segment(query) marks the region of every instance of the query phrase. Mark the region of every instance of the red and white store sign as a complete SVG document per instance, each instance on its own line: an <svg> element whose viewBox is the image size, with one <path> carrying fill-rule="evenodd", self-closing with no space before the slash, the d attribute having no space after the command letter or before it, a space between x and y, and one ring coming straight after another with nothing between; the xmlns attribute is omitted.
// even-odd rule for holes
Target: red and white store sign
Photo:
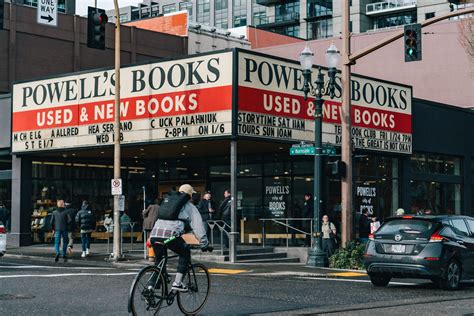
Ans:
<svg viewBox="0 0 474 316"><path fill-rule="evenodd" d="M314 141L314 98L310 97L304 101L302 71L299 64L247 53L239 52L238 134L242 135L262 138L283 139L298 141ZM352 75L352 141L357 148L410 154L412 150L411 108L411 88ZM323 115L323 141L338 145L341 141L341 82L339 74L336 80L335 98L324 96ZM312 74L314 83L316 73L316 68ZM325 80L329 80L327 74L324 70Z"/></svg>
<svg viewBox="0 0 474 316"><path fill-rule="evenodd" d="M209 55L130 67L121 69L121 138L123 143L135 143L188 138L231 135L232 114L232 51ZM42 150L97 146L113 143L114 102L115 78L113 69L16 84L13 86L12 149L13 153Z"/></svg>
<svg viewBox="0 0 474 316"><path fill-rule="evenodd" d="M314 141L314 98L304 100L302 91L303 83L302 71L299 64L256 54L248 51L237 50L125 68L121 69L121 142L126 143L141 143L202 137L230 136L232 132L233 71L238 71L238 92L237 135L292 141ZM103 70L15 84L13 88L12 152L17 153L23 152L110 145L114 142L114 91L115 79L113 70ZM410 154L412 150L411 111L411 88L404 86L353 76L352 85L352 139L357 148ZM336 77L336 98L325 97L323 113L323 142L341 144L341 79ZM237 65L233 65L233 56L238 53Z"/></svg>

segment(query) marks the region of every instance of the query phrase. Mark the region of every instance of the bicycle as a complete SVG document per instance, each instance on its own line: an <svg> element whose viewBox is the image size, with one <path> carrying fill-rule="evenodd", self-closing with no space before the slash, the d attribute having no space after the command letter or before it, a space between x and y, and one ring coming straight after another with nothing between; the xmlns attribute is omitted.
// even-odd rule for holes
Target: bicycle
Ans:
<svg viewBox="0 0 474 316"><path fill-rule="evenodd" d="M210 278L208 270L204 265L199 263L193 264L191 263L183 277L182 283L189 289L185 292L169 291L169 285L171 278L166 269L168 260L180 256L178 255L167 256L168 249L166 248L162 259L159 263L143 268L135 277L130 290L129 296L128 309L134 316L139 315L157 315L162 307L164 301L170 307L174 302L177 297L178 306L182 313L186 315L194 315L201 311L205 304L209 295L210 283ZM177 237L171 237L160 244L165 245ZM212 252L212 247L209 247L208 251Z"/></svg>

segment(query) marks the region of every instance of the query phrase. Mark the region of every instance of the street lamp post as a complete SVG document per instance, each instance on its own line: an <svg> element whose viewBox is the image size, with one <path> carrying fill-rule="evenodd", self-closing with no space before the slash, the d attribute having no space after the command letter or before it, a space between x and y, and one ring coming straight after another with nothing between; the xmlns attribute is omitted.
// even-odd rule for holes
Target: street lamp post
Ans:
<svg viewBox="0 0 474 316"><path fill-rule="evenodd" d="M321 71L321 67L318 67L318 74L313 86L311 83L311 70L313 66L313 54L307 45L300 55L300 62L303 69L304 83L303 91L305 95L305 101L309 94L315 97L315 112L314 117L315 121L314 144L315 148L314 167L314 178L313 182L314 194L314 214L312 244L308 256L307 265L322 267L327 266L328 258L322 248L320 217L321 202L322 158L322 109L324 101L322 96L328 93L331 98L334 98L336 67L339 61L339 53L335 45L333 43L326 52L326 59L328 66L329 83L327 89L324 85L324 76Z"/></svg>

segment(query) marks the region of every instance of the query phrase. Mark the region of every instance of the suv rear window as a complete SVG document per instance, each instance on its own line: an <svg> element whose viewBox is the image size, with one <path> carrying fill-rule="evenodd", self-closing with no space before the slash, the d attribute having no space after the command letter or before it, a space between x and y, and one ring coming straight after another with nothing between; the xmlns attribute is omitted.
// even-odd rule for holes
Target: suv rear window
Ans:
<svg viewBox="0 0 474 316"><path fill-rule="evenodd" d="M401 233L412 234L417 235L421 237L428 238L434 231L437 223L425 220L415 219L396 219L391 221L386 222L376 233L377 235L384 234L396 234Z"/></svg>

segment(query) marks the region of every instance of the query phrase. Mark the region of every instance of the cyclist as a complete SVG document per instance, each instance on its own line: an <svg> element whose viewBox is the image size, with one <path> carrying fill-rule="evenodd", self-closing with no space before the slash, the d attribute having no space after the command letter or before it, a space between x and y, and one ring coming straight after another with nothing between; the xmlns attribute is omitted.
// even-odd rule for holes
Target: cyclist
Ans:
<svg viewBox="0 0 474 316"><path fill-rule="evenodd" d="M199 241L203 251L209 250L209 244L204 225L200 214L198 210L191 202L192 194L196 193L191 185L187 184L182 184L178 191L189 195L189 201L179 210L178 220L169 220L157 219L150 235L150 241L155 253L155 262L159 263L162 259L166 251L166 247L179 255L179 258L176 277L172 285L172 290L184 292L188 290L182 283L183 276L187 271L188 267L191 262L191 253L190 248L182 238L178 237L164 245L156 242L161 242L174 236L181 236L184 232L192 231Z"/></svg>

